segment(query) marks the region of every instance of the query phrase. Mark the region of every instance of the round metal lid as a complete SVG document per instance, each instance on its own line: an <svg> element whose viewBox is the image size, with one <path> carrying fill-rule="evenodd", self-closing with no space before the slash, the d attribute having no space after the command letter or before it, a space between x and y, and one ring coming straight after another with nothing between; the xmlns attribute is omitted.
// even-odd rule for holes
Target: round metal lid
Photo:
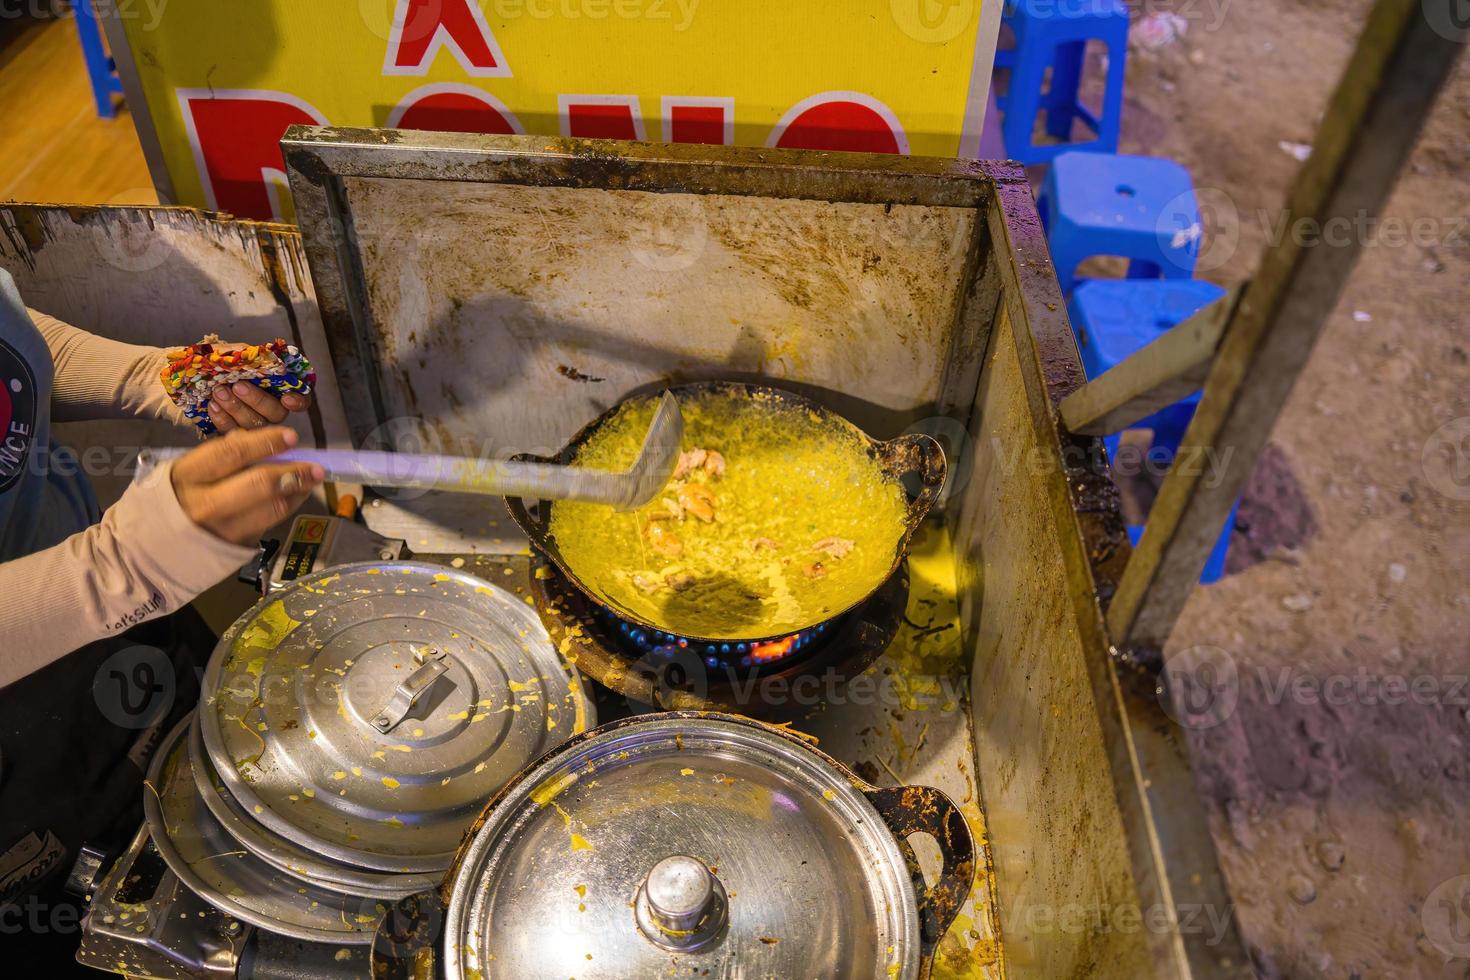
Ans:
<svg viewBox="0 0 1470 980"><path fill-rule="evenodd" d="M153 789L144 793L145 820L153 841L167 865L187 887L214 906L250 924L297 939L351 945L371 943L376 924L391 904L389 900L350 895L302 881L258 859L227 834L197 796L185 731L194 721L193 713L167 736L150 766L149 781Z"/></svg>
<svg viewBox="0 0 1470 980"><path fill-rule="evenodd" d="M447 978L575 975L580 980L656 975L890 978L915 976L921 952L913 883L896 841L871 803L821 755L766 727L722 716L657 717L611 725L549 755L510 786L458 860L452 876L443 947Z"/></svg>
<svg viewBox="0 0 1470 980"><path fill-rule="evenodd" d="M226 833L253 854L272 866L288 873L314 882L326 888L396 901L409 895L437 888L441 876L431 873L411 875L361 869L325 858L273 832L250 817L223 785L205 751L197 722L188 729L187 744L195 787L208 810Z"/></svg>
<svg viewBox="0 0 1470 980"><path fill-rule="evenodd" d="M273 832L346 864L399 873L439 872L446 868L465 828L481 805L526 763L592 723L592 709L574 672L560 660L535 612L511 594L470 575L423 562L349 564L313 575L265 598L226 631L205 670L200 728L207 753L224 786L247 812Z"/></svg>

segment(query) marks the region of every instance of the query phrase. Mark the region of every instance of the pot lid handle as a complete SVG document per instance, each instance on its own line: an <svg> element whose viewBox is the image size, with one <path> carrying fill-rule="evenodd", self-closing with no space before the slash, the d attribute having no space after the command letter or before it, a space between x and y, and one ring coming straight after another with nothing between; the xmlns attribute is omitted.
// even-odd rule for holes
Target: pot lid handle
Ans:
<svg viewBox="0 0 1470 980"><path fill-rule="evenodd" d="M434 648L425 648L414 652L414 659L420 666L396 686L387 704L371 723L374 728L381 733L387 734L400 723L448 669L449 663L445 653Z"/></svg>
<svg viewBox="0 0 1470 980"><path fill-rule="evenodd" d="M690 952L707 945L721 933L726 923L728 912L726 892L718 877L699 859L682 855L674 855L659 861L649 872L639 889L635 902L635 915L640 931L658 946L673 951Z"/></svg>

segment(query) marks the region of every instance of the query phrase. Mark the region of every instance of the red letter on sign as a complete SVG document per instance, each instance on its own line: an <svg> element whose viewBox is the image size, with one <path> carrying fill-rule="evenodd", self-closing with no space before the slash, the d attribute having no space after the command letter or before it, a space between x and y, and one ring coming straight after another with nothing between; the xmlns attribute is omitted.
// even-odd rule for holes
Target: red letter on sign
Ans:
<svg viewBox="0 0 1470 980"><path fill-rule="evenodd" d="M486 93L467 85L451 83L422 86L404 98L388 117L386 126L393 128L431 131L500 134L523 134L524 130L516 117L503 103Z"/></svg>
<svg viewBox="0 0 1470 980"><path fill-rule="evenodd" d="M661 101L664 142L727 145L733 144L734 98L664 96Z"/></svg>
<svg viewBox="0 0 1470 980"><path fill-rule="evenodd" d="M835 91L813 96L797 104L778 123L767 141L768 147L878 152L905 154L909 152L906 136L896 116L884 104L869 96L857 92Z"/></svg>
<svg viewBox="0 0 1470 980"><path fill-rule="evenodd" d="M315 108L291 95L274 91L179 89L177 93L208 207L250 219L281 220L286 216L276 193L286 180L279 142L286 129L293 124L328 125L327 121Z"/></svg>
<svg viewBox="0 0 1470 980"><path fill-rule="evenodd" d="M476 0L398 0L383 71L388 75L426 75L441 48L448 47L467 74L479 77L504 77L512 74Z"/></svg>
<svg viewBox="0 0 1470 980"><path fill-rule="evenodd" d="M643 124L636 96L596 95L559 95L558 99L561 134L569 137L638 140L645 139Z"/></svg>

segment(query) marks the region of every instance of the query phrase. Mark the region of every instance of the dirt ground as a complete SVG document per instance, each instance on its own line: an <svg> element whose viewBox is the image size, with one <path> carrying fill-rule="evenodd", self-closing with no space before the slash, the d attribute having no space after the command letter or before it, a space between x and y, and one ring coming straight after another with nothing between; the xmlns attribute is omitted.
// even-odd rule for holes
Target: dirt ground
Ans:
<svg viewBox="0 0 1470 980"><path fill-rule="evenodd" d="M1470 499L1470 334L1465 325L1470 285L1470 58L1462 58L1390 200L1383 224L1364 231L1364 255L1288 403L1245 497L1227 577L1195 592L1171 641L1171 654L1204 650L1232 672L1239 703L1191 737L1197 776L1243 932L1262 975L1270 977L1470 977ZM1274 222L1307 145L1369 7L1360 0L1219 0L1191 5L1173 7L1188 24L1184 36L1151 52L1139 44L1139 18L1162 7L1135 8L1121 151L1171 157L1190 168L1206 214L1201 276L1225 285L1249 276L1275 227Z"/></svg>

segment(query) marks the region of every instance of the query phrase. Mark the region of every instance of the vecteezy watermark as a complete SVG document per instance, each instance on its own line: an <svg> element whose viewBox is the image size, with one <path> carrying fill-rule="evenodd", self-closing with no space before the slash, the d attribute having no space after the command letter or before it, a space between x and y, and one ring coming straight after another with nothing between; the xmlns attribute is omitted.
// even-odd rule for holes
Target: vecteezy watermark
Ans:
<svg viewBox="0 0 1470 980"><path fill-rule="evenodd" d="M1374 215L1364 210L1328 218L1295 217L1283 210L1260 208L1243 214L1232 196L1223 189L1205 186L1172 199L1161 208L1156 220L1160 239L1182 254L1196 252L1195 271L1218 271L1236 255L1244 228L1252 222L1270 248L1289 242L1300 248L1389 248L1416 247L1424 249L1462 246L1470 237L1470 217L1421 215L1408 217L1399 215Z"/></svg>
<svg viewBox="0 0 1470 980"><path fill-rule="evenodd" d="M1215 646L1201 645L1182 650L1169 656L1158 689L1159 704L1168 716L1183 727L1196 730L1214 727L1228 720L1237 711L1245 678L1252 680L1262 703L1276 708L1283 704L1341 706L1353 705L1394 707L1409 704L1421 706L1447 706L1462 711L1470 707L1470 674L1415 674L1375 672L1362 665L1354 671L1317 674L1292 666L1269 667L1259 666L1243 672L1230 652Z"/></svg>
<svg viewBox="0 0 1470 980"><path fill-rule="evenodd" d="M894 21L902 32L917 41L932 44L944 44L956 39L973 24L980 5L978 0L890 0L890 12Z"/></svg>
<svg viewBox="0 0 1470 980"><path fill-rule="evenodd" d="M1183 903L1173 907L1157 903L1146 907L1132 904L1106 905L1071 903L1056 905L1039 903L1023 905L1014 910L1012 917L1023 933L1032 936L1098 934L1134 934L1145 931L1158 934L1176 931L1183 935L1203 935L1205 946L1213 947L1223 941L1230 930L1235 911L1234 906L1197 903Z"/></svg>
<svg viewBox="0 0 1470 980"><path fill-rule="evenodd" d="M163 651L150 646L136 645L122 649L105 660L94 675L93 692L95 702L102 715L114 724L126 729L140 730L154 725L172 709L176 691L176 681L173 663Z"/></svg>
<svg viewBox="0 0 1470 980"><path fill-rule="evenodd" d="M1451 958L1470 959L1470 873L1445 880L1428 894L1421 909L1421 920L1426 939L1443 954Z"/></svg>
<svg viewBox="0 0 1470 980"><path fill-rule="evenodd" d="M62 17L73 16L78 3L95 0L0 0L0 21L24 18ZM142 31L153 31L160 25L168 0L112 0L107 15L123 20L142 20Z"/></svg>
<svg viewBox="0 0 1470 980"><path fill-rule="evenodd" d="M1470 415L1447 422L1434 432L1425 443L1421 457L1421 465L1426 480L1432 488L1444 496L1456 500L1470 500Z"/></svg>
<svg viewBox="0 0 1470 980"><path fill-rule="evenodd" d="M487 0L484 6L487 15L506 21L522 18L541 20L559 19L568 20L583 19L597 21L612 19L663 22L669 23L675 32L682 32L691 27L701 0Z"/></svg>
<svg viewBox="0 0 1470 980"><path fill-rule="evenodd" d="M422 6L427 9L409 11L408 6L417 0L358 0L358 16L372 34L387 42L398 32L402 34L401 41L419 43L440 27L456 6L462 15L467 6L475 16L496 24L523 19L543 21L556 19L600 22L609 20L644 21L668 25L675 32L685 32L692 26L701 0L428 0Z"/></svg>
<svg viewBox="0 0 1470 980"><path fill-rule="evenodd" d="M48 903L33 894L0 905L0 935L12 936L23 933L32 935L55 934L69 935L78 932L80 928L81 911L77 905L64 902Z"/></svg>

